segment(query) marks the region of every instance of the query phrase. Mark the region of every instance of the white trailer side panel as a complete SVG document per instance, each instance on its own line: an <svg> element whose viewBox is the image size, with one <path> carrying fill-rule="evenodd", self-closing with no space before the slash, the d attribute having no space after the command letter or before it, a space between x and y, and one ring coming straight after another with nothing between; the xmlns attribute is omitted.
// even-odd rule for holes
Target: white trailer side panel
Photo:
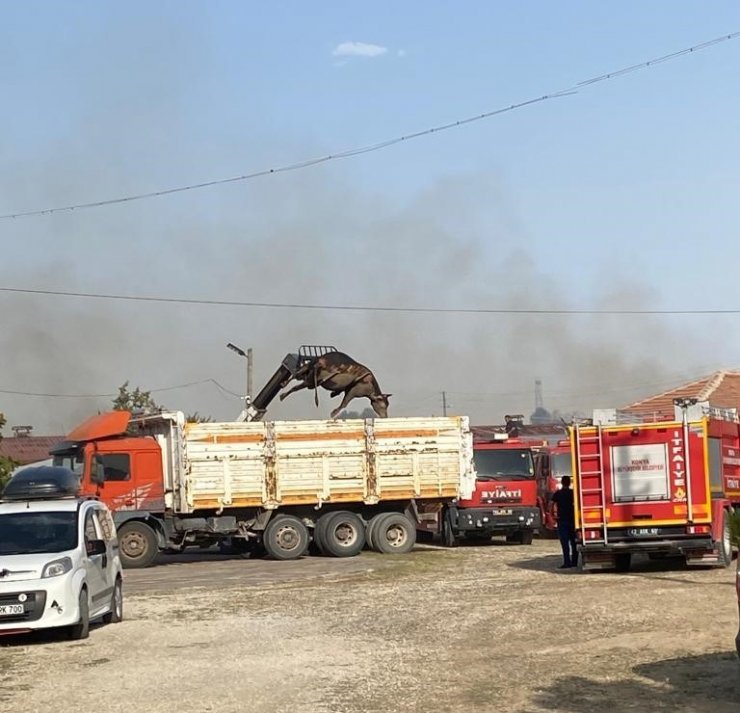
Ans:
<svg viewBox="0 0 740 713"><path fill-rule="evenodd" d="M453 498L472 493L475 478L472 462L472 443L467 417L444 418L394 418L373 420L185 424L183 429L186 511L240 507L272 508L288 505L350 502L371 504L383 500L399 500L417 498Z"/></svg>

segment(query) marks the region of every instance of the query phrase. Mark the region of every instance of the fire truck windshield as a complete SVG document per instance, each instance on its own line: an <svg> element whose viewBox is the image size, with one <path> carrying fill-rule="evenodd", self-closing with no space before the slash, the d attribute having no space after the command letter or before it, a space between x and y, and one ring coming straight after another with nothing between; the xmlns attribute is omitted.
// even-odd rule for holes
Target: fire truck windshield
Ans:
<svg viewBox="0 0 740 713"><path fill-rule="evenodd" d="M568 453L557 453L551 455L550 463L551 463L551 476L559 481L564 475L572 476L572 464L571 455Z"/></svg>
<svg viewBox="0 0 740 713"><path fill-rule="evenodd" d="M534 478L534 464L531 451L527 449L476 449L474 453L474 459L478 480L498 481L517 480L526 480Z"/></svg>

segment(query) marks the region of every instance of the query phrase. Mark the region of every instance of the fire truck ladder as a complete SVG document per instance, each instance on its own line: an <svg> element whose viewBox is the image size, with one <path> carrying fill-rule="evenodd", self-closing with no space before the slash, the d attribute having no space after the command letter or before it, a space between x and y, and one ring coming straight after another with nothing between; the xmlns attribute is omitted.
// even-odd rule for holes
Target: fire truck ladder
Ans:
<svg viewBox="0 0 740 713"><path fill-rule="evenodd" d="M594 426L595 436L584 436L581 431L582 427L576 424L575 429L576 461L578 480L577 484L579 501L581 538L582 544L608 544L607 519L602 444L602 425ZM588 520L588 528L600 527L602 531L601 539L586 539L587 521L586 513L599 512L599 520ZM588 495L588 504L585 503Z"/></svg>

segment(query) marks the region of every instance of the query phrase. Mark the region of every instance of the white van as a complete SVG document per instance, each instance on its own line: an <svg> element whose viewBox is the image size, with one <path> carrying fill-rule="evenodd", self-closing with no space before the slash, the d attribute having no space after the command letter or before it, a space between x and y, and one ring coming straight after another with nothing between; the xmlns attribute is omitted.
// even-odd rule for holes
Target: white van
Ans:
<svg viewBox="0 0 740 713"><path fill-rule="evenodd" d="M40 629L65 627L70 638L81 639L88 637L90 621L100 618L106 623L121 621L123 614L122 571L115 527L110 512L104 504L95 499L78 499L79 479L73 472L64 468L43 466L26 469L14 475L6 486L0 501L0 635L24 633Z"/></svg>

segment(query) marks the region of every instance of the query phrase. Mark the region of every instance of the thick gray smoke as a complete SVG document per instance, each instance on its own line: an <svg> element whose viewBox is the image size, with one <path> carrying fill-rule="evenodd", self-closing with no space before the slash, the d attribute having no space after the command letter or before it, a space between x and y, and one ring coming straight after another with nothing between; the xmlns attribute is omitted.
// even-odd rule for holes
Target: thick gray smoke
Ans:
<svg viewBox="0 0 740 713"><path fill-rule="evenodd" d="M204 191L112 207L2 222L0 230L4 254L0 282L4 286L295 303L460 307L646 307L653 302L650 292L584 257L584 274L603 269L609 288L594 292L588 305L570 299L571 289L536 259L495 174L443 177L400 198L359 188L362 158L353 162ZM450 411L469 414L475 423L501 422L506 412L532 412L534 378L543 379L547 407L567 410L624 404L638 395L652 393L715 363L687 345L686 327L646 318L592 318L496 315L399 314L164 305L1 294L3 326L0 332L0 389L51 394L110 394L125 380L150 390L213 378L235 393L243 393L245 362L224 348L228 341L255 348L257 389L271 374L285 354L303 344L333 344L374 369L383 390L392 393L391 415L440 414L442 390L449 392ZM196 25L178 33L152 17L123 31L120 17L79 62L89 71L75 79L76 109L34 146L9 146L0 181L0 213L84 201L216 177L319 152L326 147L287 144L274 137L249 136L249 116L218 117L218 134L203 131L210 87L206 57L192 58L192 47L209 47ZM67 398L3 394L0 405L10 424L33 424L37 433L64 433L83 418L109 406L111 397ZM153 393L165 406L231 420L242 408L239 399L209 384ZM302 391L269 411L272 418L324 416L331 410L327 393L316 412L311 394ZM33 115L52 114L40 92ZM388 172L393 173L394 152L382 154ZM14 135L7 115L0 124L4 136ZM161 33L168 33L167 54L162 52Z"/></svg>

